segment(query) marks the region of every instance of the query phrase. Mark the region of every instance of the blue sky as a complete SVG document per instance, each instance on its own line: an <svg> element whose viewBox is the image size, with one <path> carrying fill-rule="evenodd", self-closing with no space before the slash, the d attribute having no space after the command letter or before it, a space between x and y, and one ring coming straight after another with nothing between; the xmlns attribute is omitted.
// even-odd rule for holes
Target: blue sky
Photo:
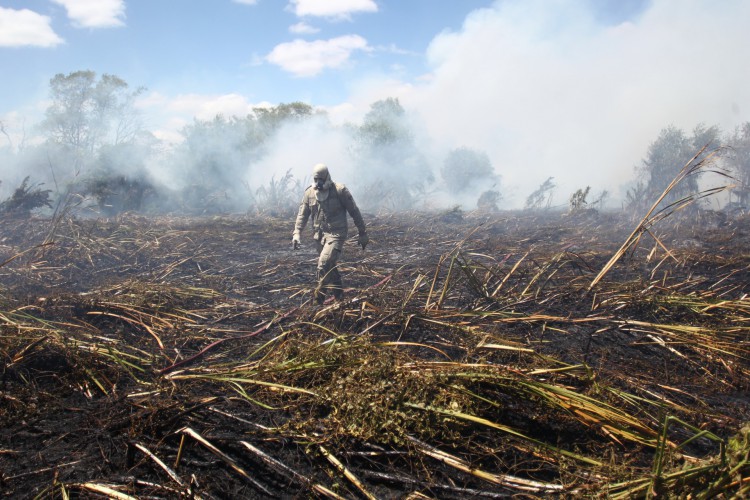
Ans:
<svg viewBox="0 0 750 500"><path fill-rule="evenodd" d="M0 1L0 46L0 64L9 70L3 79L0 112L7 112L43 96L53 75L83 69L122 76L133 87L143 86L165 95L242 95L251 103L267 102L273 104L301 100L317 106L334 106L347 101L351 85L366 74L414 81L431 70L424 55L431 41L442 32L459 30L469 12L494 5L491 0L182 0L169 2L165 0L36 0L14 1ZM645 0L599 0L591 3L604 22L617 23L638 15Z"/></svg>
<svg viewBox="0 0 750 500"><path fill-rule="evenodd" d="M43 111L49 80L56 74L85 69L117 75L134 87L147 87L139 103L149 129L165 140L179 140L179 129L194 118L210 118L218 113L243 116L255 106L300 101L325 109L335 122L358 121L373 101L394 96L423 124L423 140L433 148L436 160L447 149L464 146L486 150L507 187L527 192L551 174L574 190L586 182L611 191L631 177L633 169L662 128L670 124L689 130L699 123L718 124L726 130L750 119L750 65L746 64L750 37L750 2L741 0L379 0L0 0L0 120L8 134L18 134Z"/></svg>
<svg viewBox="0 0 750 500"><path fill-rule="evenodd" d="M224 0L55 1L46 0L0 1L1 18L12 18L12 12L27 9L37 15L37 35L0 43L0 59L4 68L15 68L5 76L2 110L6 112L28 97L31 89L46 91L48 81L54 74L86 69L119 75L133 86L144 86L164 94L243 94L249 101L277 103L303 100L315 105L330 106L346 101L348 82L365 72L396 75L409 81L428 71L424 54L432 38L443 30L458 30L469 11L492 4L487 0L437 1L433 0L328 0L287 2L283 0L232 1Z"/></svg>

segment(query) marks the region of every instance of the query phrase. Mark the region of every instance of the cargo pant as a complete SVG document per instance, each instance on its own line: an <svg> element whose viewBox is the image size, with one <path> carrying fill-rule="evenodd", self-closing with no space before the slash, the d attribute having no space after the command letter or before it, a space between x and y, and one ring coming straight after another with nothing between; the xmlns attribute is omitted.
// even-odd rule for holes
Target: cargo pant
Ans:
<svg viewBox="0 0 750 500"><path fill-rule="evenodd" d="M325 235L319 240L316 240L316 245L319 256L317 266L317 275L318 283L315 292L315 299L318 304L322 304L328 293L332 294L336 300L340 300L343 296L343 286L341 276L338 270L337 265L341 252L343 241L337 238L332 238Z"/></svg>

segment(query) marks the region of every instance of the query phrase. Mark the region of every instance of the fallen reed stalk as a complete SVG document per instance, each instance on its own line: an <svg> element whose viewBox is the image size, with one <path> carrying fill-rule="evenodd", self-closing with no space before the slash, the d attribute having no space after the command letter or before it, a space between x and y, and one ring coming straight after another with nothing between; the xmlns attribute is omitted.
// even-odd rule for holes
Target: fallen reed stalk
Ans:
<svg viewBox="0 0 750 500"><path fill-rule="evenodd" d="M711 188L676 201L657 211L657 209L665 199L686 177L697 174L701 171L709 168L717 158L721 150L710 151L705 157L701 158L708 146L704 146L686 163L658 198L619 248L592 281L588 287L589 291L593 289L623 255L632 247L638 244L643 233L652 234L650 229L655 223L668 217L675 212L683 209L699 199L715 195L732 187L733 186L724 186L717 188ZM669 254L669 250L656 238L658 244ZM725 175L723 172L716 172Z"/></svg>
<svg viewBox="0 0 750 500"><path fill-rule="evenodd" d="M104 495L80 487L86 484L137 497L169 496L234 497L248 491L323 496L328 498L381 497L544 495L644 495L652 488L668 496L688 483L703 495L740 494L748 488L743 440L732 438L750 413L745 397L750 364L748 263L741 220L714 232L677 228L677 236L698 241L694 247L679 246L661 233L654 247L672 255L645 271L638 261L612 267L591 293L586 290L601 261L606 261L632 231L627 221L600 214L577 225L555 214L516 214L485 223L473 214L456 223L416 214L375 218L373 243L364 257L346 247L342 264L347 287L345 299L316 308L305 304L314 283L314 255L286 251L288 221L253 217L84 220L57 226L55 241L42 256L30 252L0 268L0 334L1 386L0 478L10 495L30 491L75 495ZM0 222L10 256L45 239L46 228ZM121 455L128 447L144 457L123 468ZM664 426L665 414L685 423ZM60 458L76 455L75 468ZM342 467L321 455L325 449ZM718 459L723 441L727 459Z"/></svg>

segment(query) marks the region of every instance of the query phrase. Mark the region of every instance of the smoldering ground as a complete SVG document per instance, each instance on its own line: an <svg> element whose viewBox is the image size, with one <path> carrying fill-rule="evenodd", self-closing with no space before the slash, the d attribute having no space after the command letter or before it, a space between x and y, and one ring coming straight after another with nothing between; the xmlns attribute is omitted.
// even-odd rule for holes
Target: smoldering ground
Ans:
<svg viewBox="0 0 750 500"><path fill-rule="evenodd" d="M2 381L0 388L0 487L13 498L101 495L226 497L333 496L492 498L518 494L559 497L605 495L621 499L656 494L743 495L747 473L748 369L747 245L750 234L747 217L701 224L664 220L647 235L590 289L592 281L634 228L631 218L529 212L488 215L421 213L367 217L371 241L365 253L348 243L342 264L346 289L344 302L310 306L316 258L312 249L290 250L288 218L259 215L195 217L121 215L115 218L70 219L55 227L50 245L50 220L1 218L0 250L14 258L0 266Z"/></svg>

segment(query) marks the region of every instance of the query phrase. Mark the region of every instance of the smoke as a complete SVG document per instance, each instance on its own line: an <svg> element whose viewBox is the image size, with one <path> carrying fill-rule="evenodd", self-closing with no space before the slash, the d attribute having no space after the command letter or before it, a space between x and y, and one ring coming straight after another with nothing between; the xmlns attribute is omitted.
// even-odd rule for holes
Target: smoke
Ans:
<svg viewBox="0 0 750 500"><path fill-rule="evenodd" d="M348 153L348 135L344 129L333 127L325 116L319 116L300 122L287 124L277 131L267 145L267 153L260 161L245 172L244 181L249 185L259 187L265 186L289 172L303 185L310 185L313 166L318 163L328 164L331 177L334 181L356 178L356 171Z"/></svg>
<svg viewBox="0 0 750 500"><path fill-rule="evenodd" d="M263 151L242 151L243 135L231 127L185 145L183 131L196 120L211 121L218 115L243 119L259 107L273 107L268 103L252 103L242 94L166 96L156 91L140 97L137 103L146 127L161 144L153 148L160 153L141 161L156 183L177 191L188 186L225 188L228 202L223 207L236 211L246 210L260 190L291 174L301 188L309 182L312 165L321 162L328 164L334 180L348 184L357 199L373 195L372 181L382 179L405 188L422 183L415 208L474 207L482 189L499 190L502 208L522 208L527 197L551 176L557 186L552 203L565 206L571 193L591 185L592 199L606 189L613 203L635 176L634 170L662 129L671 125L689 132L698 124L717 125L726 133L750 118L750 67L736 53L750 46L750 1L733 0L711 3L700 0L654 0L635 3L643 8L625 20L602 16L602 8L634 3L585 0L499 0L469 14L458 31L437 34L426 49L429 72L410 80L364 74L356 81L348 82L351 94L341 103L325 108L327 115L286 123L263 143ZM404 127L412 133L403 150L391 149L377 159L357 154L355 134L374 102L396 97L405 111ZM451 193L442 182L440 170L450 151L465 147L486 154L496 173L473 192ZM21 142L18 125L0 139L0 152L7 155ZM200 170L216 152L223 152L213 171ZM43 156L33 161L38 172L50 171ZM20 122L1 116L6 126ZM388 196L376 191L375 198Z"/></svg>
<svg viewBox="0 0 750 500"><path fill-rule="evenodd" d="M730 130L747 119L750 108L750 67L735 54L750 45L750 2L730 0L716 4L697 0L653 0L638 17L615 25L602 24L594 8L596 2L531 0L504 0L470 14L459 31L438 34L427 50L431 69L427 82L408 87L390 84L406 109L422 118L431 141L447 149L464 146L486 151L503 182L502 189L507 205L521 207L526 196L551 175L558 186L555 203L564 204L572 192L590 184L593 194L605 189L615 195L633 176L633 170L661 129L669 125L690 130L700 122ZM370 81L360 87L366 92L379 86Z"/></svg>

